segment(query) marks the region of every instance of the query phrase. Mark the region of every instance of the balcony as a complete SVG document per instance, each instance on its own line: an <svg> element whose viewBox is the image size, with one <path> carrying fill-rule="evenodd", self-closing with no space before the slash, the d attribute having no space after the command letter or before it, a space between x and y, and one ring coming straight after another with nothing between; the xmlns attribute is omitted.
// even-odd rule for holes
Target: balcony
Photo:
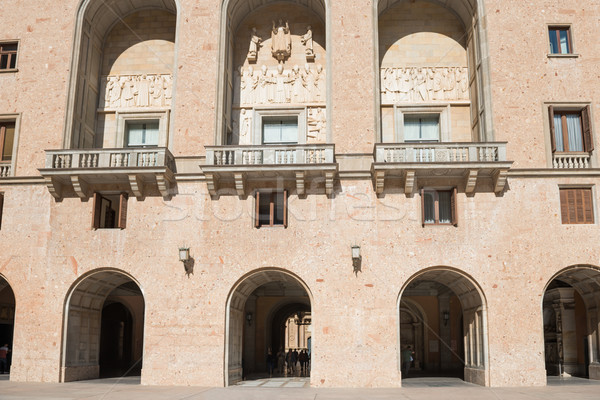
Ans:
<svg viewBox="0 0 600 400"><path fill-rule="evenodd" d="M96 190L116 190L129 192L139 198L149 195L161 194L164 198L169 196L169 190L174 181L175 163L174 158L167 148L120 148L118 149L83 149L47 150L45 168L39 170L45 180L51 194L57 199L74 195L83 198L87 198Z"/></svg>
<svg viewBox="0 0 600 400"><path fill-rule="evenodd" d="M10 162L8 163L0 162L0 178L3 178L12 176L11 171L12 171L12 167Z"/></svg>
<svg viewBox="0 0 600 400"><path fill-rule="evenodd" d="M558 169L580 169L591 168L591 157L589 152L583 152L561 153L553 153L553 168Z"/></svg>
<svg viewBox="0 0 600 400"><path fill-rule="evenodd" d="M494 142L484 143L410 143L376 144L374 151L375 161L372 166L372 171L376 193L381 195L385 188L386 179L398 178L403 179L404 192L408 195L412 194L417 186L416 182L419 178L431 184L460 186L463 181L466 194L474 194L479 179L491 179L494 193L500 193L505 188L507 173L513 162L506 161L506 143Z"/></svg>
<svg viewBox="0 0 600 400"><path fill-rule="evenodd" d="M207 182L210 194L216 196L219 190L233 184L238 195L243 197L246 193L246 186L249 181L294 182L298 195L305 195L307 182L316 185L323 181L327 196L332 194L334 180L338 167L334 160L334 144L301 145L264 145L232 146L206 146L206 164L201 166Z"/></svg>

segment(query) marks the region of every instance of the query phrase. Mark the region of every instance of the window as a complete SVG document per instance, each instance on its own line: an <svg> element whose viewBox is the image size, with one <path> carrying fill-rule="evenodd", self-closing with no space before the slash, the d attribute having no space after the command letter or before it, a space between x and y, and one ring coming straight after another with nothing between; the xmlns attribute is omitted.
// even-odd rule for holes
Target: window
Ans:
<svg viewBox="0 0 600 400"><path fill-rule="evenodd" d="M592 197L592 188L560 188L560 194L561 214L562 224L593 224L594 222L593 204Z"/></svg>
<svg viewBox="0 0 600 400"><path fill-rule="evenodd" d="M270 192L262 191L257 191L255 202L256 206L255 217L255 228L266 227L282 226L286 229L287 225L287 190L282 191L274 191Z"/></svg>
<svg viewBox="0 0 600 400"><path fill-rule="evenodd" d="M588 106L578 110L564 110L556 109L552 106L549 106L550 125L552 148L552 152L591 152L594 148L590 120L590 107Z"/></svg>
<svg viewBox="0 0 600 400"><path fill-rule="evenodd" d="M404 138L405 142L438 142L439 140L440 127L439 118L439 114L419 115L414 115L408 114L404 116Z"/></svg>
<svg viewBox="0 0 600 400"><path fill-rule="evenodd" d="M0 121L0 163L6 162L7 163L11 162L12 160L13 147L15 138L15 121Z"/></svg>
<svg viewBox="0 0 600 400"><path fill-rule="evenodd" d="M1 230L2 220L3 209L4 197L4 193L0 193L0 228Z"/></svg>
<svg viewBox="0 0 600 400"><path fill-rule="evenodd" d="M263 138L263 144L294 144L298 143L298 116L287 116L285 117L269 117L263 118L262 134Z"/></svg>
<svg viewBox="0 0 600 400"><path fill-rule="evenodd" d="M422 225L442 225L446 224L457 225L457 219L456 198L457 190L455 188L451 190L437 190L421 189L422 215Z"/></svg>
<svg viewBox="0 0 600 400"><path fill-rule="evenodd" d="M17 56L18 44L17 42L9 42L5 43L0 43L0 70L12 70L16 69Z"/></svg>
<svg viewBox="0 0 600 400"><path fill-rule="evenodd" d="M154 121L134 122L127 122L127 147L154 147L158 146L159 140L159 120Z"/></svg>
<svg viewBox="0 0 600 400"><path fill-rule="evenodd" d="M127 209L128 194L124 193L117 195L102 195L98 193L94 193L93 200L93 214L92 229L126 229Z"/></svg>
<svg viewBox="0 0 600 400"><path fill-rule="evenodd" d="M571 33L569 26L550 26L549 29L550 53L553 54L573 54L572 48Z"/></svg>

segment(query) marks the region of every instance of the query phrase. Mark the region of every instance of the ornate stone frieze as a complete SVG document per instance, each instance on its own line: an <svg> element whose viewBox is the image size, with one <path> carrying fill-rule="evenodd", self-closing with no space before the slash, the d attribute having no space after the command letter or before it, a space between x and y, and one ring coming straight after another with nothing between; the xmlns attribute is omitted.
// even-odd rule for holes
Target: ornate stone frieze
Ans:
<svg viewBox="0 0 600 400"><path fill-rule="evenodd" d="M235 97L240 106L262 104L282 104L291 103L295 104L308 103L321 103L325 101L326 74L321 64L312 67L307 64L302 68L296 65L290 70L284 69L280 63L276 68L269 69L265 64L257 71L252 65L246 68L240 67L235 74L234 80L238 92Z"/></svg>
<svg viewBox="0 0 600 400"><path fill-rule="evenodd" d="M401 102L412 102L459 101L469 100L469 90L468 71L466 67L403 67L399 68L381 68L381 92L383 104L391 104Z"/></svg>
<svg viewBox="0 0 600 400"><path fill-rule="evenodd" d="M138 75L114 75L102 77L101 92L105 95L101 96L99 107L103 109L140 108L159 107L170 107L172 100L172 92L173 80L171 74L140 74Z"/></svg>

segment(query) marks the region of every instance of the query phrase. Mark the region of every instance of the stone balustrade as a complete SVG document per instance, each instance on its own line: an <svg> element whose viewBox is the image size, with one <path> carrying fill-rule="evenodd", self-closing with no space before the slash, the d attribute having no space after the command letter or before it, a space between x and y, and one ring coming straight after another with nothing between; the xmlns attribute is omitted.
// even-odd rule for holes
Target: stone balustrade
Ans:
<svg viewBox="0 0 600 400"><path fill-rule="evenodd" d="M132 148L128 149L100 149L50 150L46 151L46 169L85 169L145 167L171 167L174 163L174 159L170 152L165 148Z"/></svg>
<svg viewBox="0 0 600 400"><path fill-rule="evenodd" d="M206 165L223 166L256 165L283 165L306 164L330 164L334 163L334 145L285 145L263 146L206 146Z"/></svg>
<svg viewBox="0 0 600 400"><path fill-rule="evenodd" d="M12 168L10 163L0 163L0 178L9 177L12 175Z"/></svg>
<svg viewBox="0 0 600 400"><path fill-rule="evenodd" d="M590 154L586 152L584 153L557 153L553 154L553 168L562 169L572 169L591 168L590 161Z"/></svg>
<svg viewBox="0 0 600 400"><path fill-rule="evenodd" d="M479 162L497 162L506 161L506 143L396 143L394 144L377 144L375 147L375 161L378 163L456 163Z"/></svg>

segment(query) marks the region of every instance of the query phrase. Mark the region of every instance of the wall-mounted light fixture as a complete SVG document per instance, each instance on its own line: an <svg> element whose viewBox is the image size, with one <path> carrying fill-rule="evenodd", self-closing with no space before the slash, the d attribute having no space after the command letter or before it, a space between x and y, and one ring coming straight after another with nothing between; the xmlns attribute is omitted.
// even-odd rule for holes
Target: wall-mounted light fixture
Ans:
<svg viewBox="0 0 600 400"><path fill-rule="evenodd" d="M251 327L253 316L252 312L248 312L246 315L246 319L249 327L250 325Z"/></svg>
<svg viewBox="0 0 600 400"><path fill-rule="evenodd" d="M190 249L189 247L184 245L184 246L179 247L179 259L184 265L185 271L188 276L193 273L193 260L190 256Z"/></svg>
<svg viewBox="0 0 600 400"><path fill-rule="evenodd" d="M443 316L444 325L446 326L448 323L450 316L449 312L448 311L444 311L442 316Z"/></svg>
<svg viewBox="0 0 600 400"><path fill-rule="evenodd" d="M361 264L362 258L360 252L360 246L356 245L352 245L351 247L352 255L353 271L357 276L358 272L361 272Z"/></svg>

